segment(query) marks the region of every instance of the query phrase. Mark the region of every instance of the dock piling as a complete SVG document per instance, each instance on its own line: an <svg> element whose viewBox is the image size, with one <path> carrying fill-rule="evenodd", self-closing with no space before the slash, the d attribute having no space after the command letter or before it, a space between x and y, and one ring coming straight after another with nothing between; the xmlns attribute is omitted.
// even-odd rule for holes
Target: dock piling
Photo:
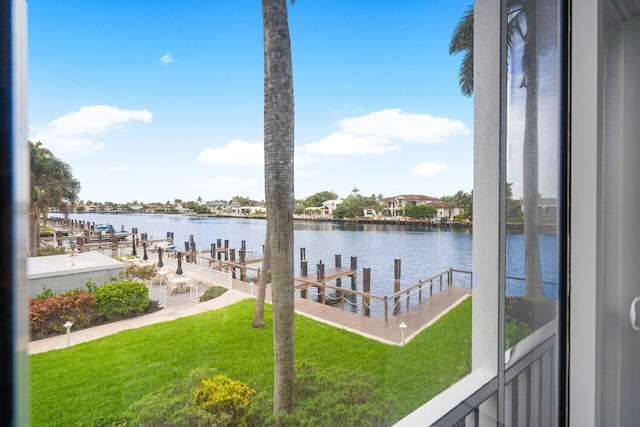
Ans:
<svg viewBox="0 0 640 427"><path fill-rule="evenodd" d="M363 292L367 294L371 293L370 292L371 280L371 273L370 268L365 267L363 270ZM363 306L362 311L365 317L370 317L370 297L363 297Z"/></svg>
<svg viewBox="0 0 640 427"><path fill-rule="evenodd" d="M401 259L394 259L394 293L398 293L400 290L401 266ZM396 296L394 299L394 315L400 314L400 297Z"/></svg>

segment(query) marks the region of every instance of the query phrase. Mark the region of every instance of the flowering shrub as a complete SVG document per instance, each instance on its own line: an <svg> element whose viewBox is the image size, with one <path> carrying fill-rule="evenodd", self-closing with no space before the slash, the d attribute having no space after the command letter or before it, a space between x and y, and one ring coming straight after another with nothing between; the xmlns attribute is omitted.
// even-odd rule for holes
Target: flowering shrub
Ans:
<svg viewBox="0 0 640 427"><path fill-rule="evenodd" d="M220 416L221 420L225 420L227 425L239 425L245 423L251 398L256 392L245 384L239 381L235 381L224 375L218 375L211 379L205 379L195 393L194 403L202 407L209 412Z"/></svg>
<svg viewBox="0 0 640 427"><path fill-rule="evenodd" d="M96 309L97 303L95 295L86 292L79 292L69 295L58 295L45 299L34 298L30 300L30 323L32 336L41 337L53 333L61 333L66 331L63 325L68 321L72 322L76 326L81 328L90 326L96 315Z"/></svg>
<svg viewBox="0 0 640 427"><path fill-rule="evenodd" d="M131 313L142 313L149 305L148 289L144 283L132 281L122 281L120 282L108 283L94 291L97 301L97 316L103 316L108 320L122 316Z"/></svg>

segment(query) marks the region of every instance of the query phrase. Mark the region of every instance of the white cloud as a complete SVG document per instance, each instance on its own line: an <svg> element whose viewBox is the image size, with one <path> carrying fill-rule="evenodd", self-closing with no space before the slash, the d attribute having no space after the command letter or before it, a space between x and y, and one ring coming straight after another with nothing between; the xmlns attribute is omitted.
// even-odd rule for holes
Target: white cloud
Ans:
<svg viewBox="0 0 640 427"><path fill-rule="evenodd" d="M421 164L416 167L411 169L411 174L414 175L427 177L431 177L445 170L446 166L445 164L430 162L426 162Z"/></svg>
<svg viewBox="0 0 640 427"><path fill-rule="evenodd" d="M210 165L233 165L256 166L262 166L264 163L264 146L263 142L252 143L237 139L229 142L226 146L219 148L207 148L201 151L197 159L198 163Z"/></svg>
<svg viewBox="0 0 640 427"><path fill-rule="evenodd" d="M168 52L160 58L160 61L164 64L168 64L174 62L174 58Z"/></svg>
<svg viewBox="0 0 640 427"><path fill-rule="evenodd" d="M365 155L369 154L380 155L402 148L401 141L421 143L435 143L450 137L470 133L469 129L461 122L441 117L436 117L426 114L406 113L399 109L388 109L360 116L343 119L337 122L339 130L318 141L305 145L300 146L299 150L310 155Z"/></svg>
<svg viewBox="0 0 640 427"><path fill-rule="evenodd" d="M300 147L302 152L312 155L360 155L373 154L380 155L401 148L400 144L393 144L387 139L379 137L375 135L356 135L346 132L334 132L322 140L306 145Z"/></svg>
<svg viewBox="0 0 640 427"><path fill-rule="evenodd" d="M101 142L95 140L95 136L108 133L112 130L123 129L126 124L132 121L139 121L148 124L152 119L152 113L146 110L128 110L106 105L97 105L93 106L84 106L78 111L70 113L53 120L43 129L37 132L32 139L41 142L54 151L56 155L63 156L70 153L77 157L101 150L105 145Z"/></svg>
<svg viewBox="0 0 640 427"><path fill-rule="evenodd" d="M436 117L426 114L406 113L399 109L388 109L356 117L343 119L338 122L343 131L356 135L373 135L391 140L403 140L413 142L438 142L450 137L462 134L469 134L470 132L462 122L440 117Z"/></svg>

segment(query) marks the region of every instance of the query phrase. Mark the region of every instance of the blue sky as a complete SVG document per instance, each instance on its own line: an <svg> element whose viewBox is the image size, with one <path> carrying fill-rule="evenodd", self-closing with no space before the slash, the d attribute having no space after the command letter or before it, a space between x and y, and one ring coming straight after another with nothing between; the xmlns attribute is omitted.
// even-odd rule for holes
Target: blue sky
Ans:
<svg viewBox="0 0 640 427"><path fill-rule="evenodd" d="M236 195L264 200L262 147L263 133L263 69L261 8L259 0L107 1L30 0L28 4L29 112L30 140L39 140L70 166L82 186L80 200L123 202L165 202L169 200L228 200ZM472 190L473 142L473 102L460 94L457 82L460 57L448 55L448 43L455 24L471 1L376 1L298 0L289 10L292 44L296 126L296 198L303 198L328 189L345 198L355 187L364 195L421 194L439 196Z"/></svg>

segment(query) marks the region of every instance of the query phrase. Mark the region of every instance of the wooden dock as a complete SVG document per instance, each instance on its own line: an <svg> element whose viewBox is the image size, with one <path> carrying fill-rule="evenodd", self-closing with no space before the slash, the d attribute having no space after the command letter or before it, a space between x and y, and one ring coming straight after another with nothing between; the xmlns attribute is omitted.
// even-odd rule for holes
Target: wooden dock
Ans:
<svg viewBox="0 0 640 427"><path fill-rule="evenodd" d="M347 277L355 277L356 271L348 268L338 267L334 268L325 270L322 278L318 278L318 273L303 275L305 276L298 276L294 278L296 284L320 282L324 283Z"/></svg>
<svg viewBox="0 0 640 427"><path fill-rule="evenodd" d="M309 317L321 322L389 344L402 345L402 330L399 325L403 323L407 326L404 332L405 343L409 341L418 333L427 327L466 298L471 295L471 289L460 286L453 286L445 288L418 304L395 316L389 316L387 320L363 316L362 313L355 313L307 299L296 297L295 302L295 313ZM233 289L252 294L257 295L257 286L233 279ZM271 304L271 289L268 285L266 299Z"/></svg>

